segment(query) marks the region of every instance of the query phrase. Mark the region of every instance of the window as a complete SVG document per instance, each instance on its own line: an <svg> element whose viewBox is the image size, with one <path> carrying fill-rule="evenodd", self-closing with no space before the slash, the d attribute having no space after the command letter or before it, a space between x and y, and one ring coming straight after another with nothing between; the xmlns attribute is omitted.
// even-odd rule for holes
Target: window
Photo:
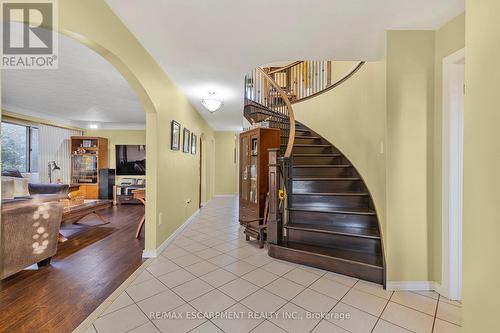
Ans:
<svg viewBox="0 0 500 333"><path fill-rule="evenodd" d="M38 128L36 127L5 122L1 122L2 168L7 169L17 169L21 172L38 172Z"/></svg>

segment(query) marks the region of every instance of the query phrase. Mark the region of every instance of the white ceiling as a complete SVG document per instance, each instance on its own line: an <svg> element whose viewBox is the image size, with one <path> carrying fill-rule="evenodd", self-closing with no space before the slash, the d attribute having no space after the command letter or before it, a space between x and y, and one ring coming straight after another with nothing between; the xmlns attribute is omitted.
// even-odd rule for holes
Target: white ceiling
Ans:
<svg viewBox="0 0 500 333"><path fill-rule="evenodd" d="M107 0L114 11L188 97L213 128L219 130L241 130L243 99L243 81L245 72L259 65L276 61L304 59L370 60L378 60L384 57L386 29L436 29L464 10L464 0L254 0L250 1L236 0ZM208 113L200 104L201 99L206 96L209 90L214 90L225 103L222 109L214 114Z"/></svg>
<svg viewBox="0 0 500 333"><path fill-rule="evenodd" d="M91 124L98 124L100 128L127 128L134 129L145 128L145 114L137 96L120 73L106 60L89 48L70 38L59 34L59 68L55 70L2 70L2 108L9 111L76 126L87 128Z"/></svg>

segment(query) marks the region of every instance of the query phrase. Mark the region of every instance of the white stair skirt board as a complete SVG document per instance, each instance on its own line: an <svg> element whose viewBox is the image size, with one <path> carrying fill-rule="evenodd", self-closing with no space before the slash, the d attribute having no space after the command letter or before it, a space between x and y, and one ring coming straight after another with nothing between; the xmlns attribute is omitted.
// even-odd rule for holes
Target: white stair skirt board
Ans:
<svg viewBox="0 0 500 333"><path fill-rule="evenodd" d="M169 244L173 242L178 235L191 223L193 222L197 214L199 214L200 210L201 209L197 209L180 227L176 229L176 231L169 236L158 248L151 250L143 250L142 258L155 258L163 252Z"/></svg>
<svg viewBox="0 0 500 333"><path fill-rule="evenodd" d="M386 289L390 291L434 291L441 294L441 285L433 281L387 281Z"/></svg>

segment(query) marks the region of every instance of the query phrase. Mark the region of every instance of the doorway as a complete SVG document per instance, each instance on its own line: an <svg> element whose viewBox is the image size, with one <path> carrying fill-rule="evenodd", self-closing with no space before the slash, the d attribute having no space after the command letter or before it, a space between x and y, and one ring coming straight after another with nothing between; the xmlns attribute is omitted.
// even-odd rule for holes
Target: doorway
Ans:
<svg viewBox="0 0 500 333"><path fill-rule="evenodd" d="M442 291L443 295L453 300L461 300L462 278L462 220L463 186L463 143L464 121L464 99L465 89L464 82L465 50L462 49L443 59L443 118L442 131L443 135L442 152L442 271Z"/></svg>

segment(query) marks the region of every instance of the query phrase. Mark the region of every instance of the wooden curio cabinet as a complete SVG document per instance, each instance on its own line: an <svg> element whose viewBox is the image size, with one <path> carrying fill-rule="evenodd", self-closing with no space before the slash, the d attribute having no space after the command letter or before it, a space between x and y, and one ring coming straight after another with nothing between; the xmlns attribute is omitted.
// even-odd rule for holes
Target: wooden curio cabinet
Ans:
<svg viewBox="0 0 500 333"><path fill-rule="evenodd" d="M268 128L257 128L241 133L239 139L240 150L239 191L239 217L240 223L251 220L257 219L263 217L265 200L268 189L268 148L280 148L280 130Z"/></svg>
<svg viewBox="0 0 500 333"><path fill-rule="evenodd" d="M108 168L108 140L105 138L81 136L71 136L71 183L79 185L79 193L86 199L98 199L99 195L99 169Z"/></svg>

